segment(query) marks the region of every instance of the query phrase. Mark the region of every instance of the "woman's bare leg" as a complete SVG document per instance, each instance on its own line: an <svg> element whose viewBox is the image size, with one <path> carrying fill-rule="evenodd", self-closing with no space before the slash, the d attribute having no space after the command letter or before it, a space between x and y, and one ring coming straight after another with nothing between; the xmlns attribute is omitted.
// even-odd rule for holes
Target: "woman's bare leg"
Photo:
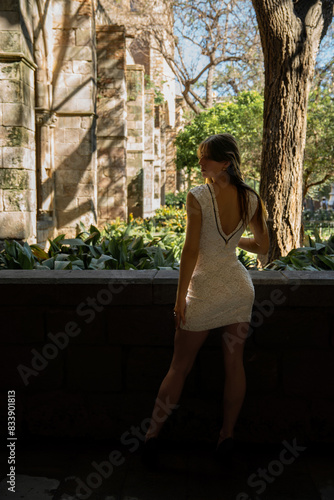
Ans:
<svg viewBox="0 0 334 500"><path fill-rule="evenodd" d="M220 432L218 444L223 440L229 437L233 437L234 429L236 422L244 400L246 389L246 380L243 362L243 354L245 341L247 337L247 333L249 328L249 323L243 322L224 326L224 332L222 337L225 371L225 378L223 404L223 425Z"/></svg>
<svg viewBox="0 0 334 500"><path fill-rule="evenodd" d="M146 440L152 437L157 437L164 423L177 404L181 395L186 378L190 371L196 358L198 351L208 336L209 330L201 331L188 331L177 327L174 340L174 352L170 367L168 372L161 384L152 414L150 426L146 434Z"/></svg>

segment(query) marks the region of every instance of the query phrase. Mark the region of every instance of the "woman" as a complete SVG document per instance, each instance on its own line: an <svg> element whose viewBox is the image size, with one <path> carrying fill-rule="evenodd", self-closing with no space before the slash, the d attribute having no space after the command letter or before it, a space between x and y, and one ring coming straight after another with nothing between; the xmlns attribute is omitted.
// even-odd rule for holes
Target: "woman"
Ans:
<svg viewBox="0 0 334 500"><path fill-rule="evenodd" d="M175 407L180 397L186 378L192 367L198 352L208 335L210 329L223 327L223 345L225 376L223 408L223 423L219 436L216 451L217 458L229 458L233 447L234 427L244 399L246 384L243 363L243 352L249 326L255 292L249 273L236 257L235 246L257 254L266 254L270 246L266 221L266 210L258 194L243 181L240 169L240 155L237 143L233 136L225 133L211 136L201 143L197 152L202 174L207 182L188 191L186 203L187 217L186 238L181 257L179 279L174 313L176 328L173 356L169 370L160 387L144 445L143 458L147 463L155 463L157 456L157 437L168 415L167 407ZM248 224L255 238L241 237Z"/></svg>

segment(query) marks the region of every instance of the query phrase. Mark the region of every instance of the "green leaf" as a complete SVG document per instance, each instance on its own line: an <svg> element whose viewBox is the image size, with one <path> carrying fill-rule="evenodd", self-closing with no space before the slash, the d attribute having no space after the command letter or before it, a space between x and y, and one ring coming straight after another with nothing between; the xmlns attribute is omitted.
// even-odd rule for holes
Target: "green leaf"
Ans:
<svg viewBox="0 0 334 500"><path fill-rule="evenodd" d="M27 256L28 257L34 261L34 257L32 253L31 249L28 243L26 241L23 246L23 251Z"/></svg>
<svg viewBox="0 0 334 500"><path fill-rule="evenodd" d="M72 267L73 270L75 265L76 268L83 269L85 268L83 260L79 259L75 259L77 260L73 260L71 261Z"/></svg>
<svg viewBox="0 0 334 500"><path fill-rule="evenodd" d="M48 259L49 257L47 253L38 245L37 244L34 244L30 245L32 252L37 258L41 260Z"/></svg>
<svg viewBox="0 0 334 500"><path fill-rule="evenodd" d="M154 256L154 266L156 267L163 266L165 262L165 260L163 254L163 253L160 247L157 247Z"/></svg>
<svg viewBox="0 0 334 500"><path fill-rule="evenodd" d="M334 270L334 259L332 259L327 256L322 255L318 255L318 257L329 269Z"/></svg>
<svg viewBox="0 0 334 500"><path fill-rule="evenodd" d="M124 266L125 270L131 270L129 269L138 270L137 267L136 268L133 264L126 262L125 262Z"/></svg>
<svg viewBox="0 0 334 500"><path fill-rule="evenodd" d="M291 263L298 269L302 269L304 265L305 264L301 261L302 260L295 257L291 257Z"/></svg>
<svg viewBox="0 0 334 500"><path fill-rule="evenodd" d="M61 234L57 236L53 241L53 242L57 244L58 243L65 238L65 234Z"/></svg>
<svg viewBox="0 0 334 500"><path fill-rule="evenodd" d="M68 261L55 261L54 265L54 269L57 270L73 269L72 268L72 263Z"/></svg>
<svg viewBox="0 0 334 500"><path fill-rule="evenodd" d="M31 261L31 260L23 251L19 253L18 257L18 261L22 269L28 270L30 269L34 269L34 261Z"/></svg>
<svg viewBox="0 0 334 500"><path fill-rule="evenodd" d="M98 240L100 236L100 234L99 232L95 232L89 235L84 241L85 244L90 243L95 244Z"/></svg>
<svg viewBox="0 0 334 500"><path fill-rule="evenodd" d="M10 242L6 240L5 239L4 245L6 253L13 258L16 258L17 256L17 252L18 248L22 248L21 247L16 241L12 241Z"/></svg>
<svg viewBox="0 0 334 500"><path fill-rule="evenodd" d="M55 255L59 253L60 252L60 248L55 240L48 239L49 243L50 243L49 254L50 257ZM65 235L61 235L59 236L63 236Z"/></svg>
<svg viewBox="0 0 334 500"><path fill-rule="evenodd" d="M38 263L35 264L35 269L41 270L45 269L43 270L50 270L50 268L48 266L42 265Z"/></svg>
<svg viewBox="0 0 334 500"><path fill-rule="evenodd" d="M43 261L43 266L45 266L49 269L54 269L54 265L55 259L56 258L52 257L48 259Z"/></svg>
<svg viewBox="0 0 334 500"><path fill-rule="evenodd" d="M57 254L57 256L55 258L56 261L67 261L68 263L70 255L71 254L67 254L63 253L61 254Z"/></svg>
<svg viewBox="0 0 334 500"><path fill-rule="evenodd" d="M78 238L74 238L72 239L65 239L61 241L61 244L64 245L77 246L88 246L85 242Z"/></svg>

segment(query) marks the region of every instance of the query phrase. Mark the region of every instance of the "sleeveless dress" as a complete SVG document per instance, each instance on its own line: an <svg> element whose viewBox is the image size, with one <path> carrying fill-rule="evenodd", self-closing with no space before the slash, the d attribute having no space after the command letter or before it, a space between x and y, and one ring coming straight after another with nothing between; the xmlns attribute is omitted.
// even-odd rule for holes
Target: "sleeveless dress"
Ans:
<svg viewBox="0 0 334 500"><path fill-rule="evenodd" d="M185 323L181 319L180 326L183 330L199 331L212 329L235 323L250 321L255 295L254 287L248 271L238 259L236 253L236 247L245 229L245 225L241 219L233 232L227 235L223 232L220 221L218 206L213 186L209 183L194 187L190 191L195 197L201 206L202 220L198 258L189 285L186 298ZM258 204L258 199L253 192L247 191L248 199L248 220L252 219Z"/></svg>

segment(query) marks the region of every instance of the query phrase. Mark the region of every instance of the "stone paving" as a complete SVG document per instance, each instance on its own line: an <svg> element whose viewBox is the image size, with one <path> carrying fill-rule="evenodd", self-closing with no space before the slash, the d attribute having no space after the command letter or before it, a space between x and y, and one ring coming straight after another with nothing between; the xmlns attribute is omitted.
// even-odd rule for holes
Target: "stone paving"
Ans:
<svg viewBox="0 0 334 500"><path fill-rule="evenodd" d="M143 465L134 440L131 447L126 448L117 442L71 441L58 440L39 442L22 441L17 446L16 493L8 492L5 475L8 468L5 451L1 452L0 500L12 499L41 500L142 500L334 500L334 456L332 452L333 445L306 446L306 450L292 442L271 446L238 443L233 467L227 468L216 462L212 455L213 443L174 443L166 441L161 442L160 467L154 471L148 469Z"/></svg>

